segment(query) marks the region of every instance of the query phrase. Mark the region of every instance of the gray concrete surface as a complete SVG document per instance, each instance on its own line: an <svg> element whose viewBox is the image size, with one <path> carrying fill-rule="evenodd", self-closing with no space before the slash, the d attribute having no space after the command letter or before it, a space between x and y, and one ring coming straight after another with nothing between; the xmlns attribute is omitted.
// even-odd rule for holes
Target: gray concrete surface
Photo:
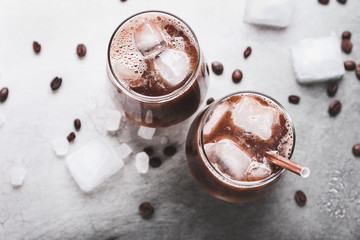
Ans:
<svg viewBox="0 0 360 240"><path fill-rule="evenodd" d="M242 22L245 1L161 1L129 0L124 3L117 0L97 1L1 0L0 5L0 87L9 86L10 94L6 103L0 105L0 114L6 118L0 131L0 239L105 239L109 237L120 239L360 239L360 159L353 156L351 150L353 144L360 142L360 81L356 79L354 72L347 72L340 82L339 90L334 98L326 96L326 84L302 86L296 83L291 65L289 47L303 38L329 35L332 31L339 35L345 30L352 31L353 52L349 55L343 54L343 60L352 59L360 63L360 1L350 0L344 6L333 0L326 6L319 5L316 0L297 0L292 24L286 30L252 26ZM121 130L114 135L107 134L97 123L99 111L103 108L114 108L116 104L111 96L105 72L106 49L110 36L117 25L131 14L148 9L157 9L171 12L183 18L195 31L208 61L221 61L226 68L222 76L211 75L208 96L216 98L238 90L253 90L265 93L279 100L289 112L295 123L297 139L293 160L310 166L312 173L306 181L289 172L281 185L267 197L253 203L241 204L228 203L214 198L206 193L193 179L188 169L185 157L184 140L191 119L177 126L157 131L153 141L140 140L136 135L137 126L123 121ZM179 151L174 157L165 160L160 168L151 170L145 175L139 175L134 168L134 153L127 158L125 167L90 194L82 193L65 168L64 160L55 156L51 148L51 141L58 136L66 136L72 129L72 120L77 117L81 118L83 126L70 150L70 155L93 138L104 135L116 147L122 142L129 142L136 153L145 146L154 145L158 156L162 156L158 137L167 135ZM27 177L22 188L13 189L9 182L9 169L15 165L23 165L27 170ZM142 201L150 201L156 209L152 219L143 219L136 210ZM336 117L329 117L327 109L333 98L343 102L342 112ZM294 200L294 192L300 188L309 197L306 206L298 207ZM82 41L88 48L88 54L82 61L77 58L74 47ZM56 75L63 78L63 85L54 95L49 88L49 83ZM234 68L240 68L244 74L242 82L236 86L230 79ZM299 105L290 105L286 99L292 93L302 97ZM42 53L37 57L32 50L32 43L35 39L42 44ZM254 50L247 60L242 59L243 50L250 45Z"/></svg>

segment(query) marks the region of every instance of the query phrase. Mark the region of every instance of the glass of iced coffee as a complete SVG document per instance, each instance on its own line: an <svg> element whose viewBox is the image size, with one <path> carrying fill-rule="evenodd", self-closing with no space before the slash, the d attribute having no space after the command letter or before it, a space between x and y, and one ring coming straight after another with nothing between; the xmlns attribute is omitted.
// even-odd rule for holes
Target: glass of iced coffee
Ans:
<svg viewBox="0 0 360 240"><path fill-rule="evenodd" d="M205 61L195 34L183 20L169 13L158 11L148 11L133 15L120 24L111 37L108 48L107 71L108 76L117 91L117 95L127 118L137 124L153 128L166 127L180 122L191 116L199 107L207 92L209 69Z"/></svg>
<svg viewBox="0 0 360 240"><path fill-rule="evenodd" d="M188 164L193 175L203 188L215 197L232 202L246 202L255 200L269 193L277 186L284 175L284 169L268 161L264 155L270 151L289 159L293 152L295 144L295 131L291 119L283 107L275 100L263 94L255 92L238 92L227 96L209 106L196 117L189 130L186 143L186 152Z"/></svg>

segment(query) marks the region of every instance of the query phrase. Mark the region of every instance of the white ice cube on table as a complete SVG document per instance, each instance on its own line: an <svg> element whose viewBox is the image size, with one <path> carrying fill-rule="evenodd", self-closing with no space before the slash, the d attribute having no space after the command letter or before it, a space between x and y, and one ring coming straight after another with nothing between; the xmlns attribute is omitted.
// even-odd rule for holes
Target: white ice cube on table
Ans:
<svg viewBox="0 0 360 240"><path fill-rule="evenodd" d="M251 97L243 96L239 102L235 104L234 109L232 113L232 119L235 125L241 128L250 134L256 135L262 139L266 140L270 138L272 134L272 126L278 122L279 117L279 113L277 109L270 107L261 105L260 103Z"/></svg>
<svg viewBox="0 0 360 240"><path fill-rule="evenodd" d="M135 166L138 172L143 174L147 172L149 168L149 156L144 152L140 152L136 154L135 161Z"/></svg>
<svg viewBox="0 0 360 240"><path fill-rule="evenodd" d="M17 166L13 167L12 167L10 171L10 181L13 187L16 188L22 186L26 176L26 171L23 167Z"/></svg>
<svg viewBox="0 0 360 240"><path fill-rule="evenodd" d="M154 53L156 54L161 52L166 46L166 43L158 27L155 25L151 23L145 23L136 29L134 34L134 38L135 44L138 49L143 55L144 56Z"/></svg>
<svg viewBox="0 0 360 240"><path fill-rule="evenodd" d="M69 171L74 179L82 190L86 192L92 191L96 187L106 180L108 178L120 170L124 165L123 159L119 158L111 144L107 142L104 139L100 138L91 141L84 147L75 153L71 155L66 158L66 165Z"/></svg>
<svg viewBox="0 0 360 240"><path fill-rule="evenodd" d="M244 21L249 23L261 25L265 25L277 27L286 27L290 24L293 13L294 5L294 0L247 0L246 5L244 17Z"/></svg>
<svg viewBox="0 0 360 240"><path fill-rule="evenodd" d="M333 79L337 79L344 75L345 71L340 48L340 45L337 37L333 34L332 36L317 38L309 39L305 39L301 41L296 45L292 49L292 54L293 66L296 77L299 83L308 83L319 82Z"/></svg>
<svg viewBox="0 0 360 240"><path fill-rule="evenodd" d="M232 141L228 139L224 139L214 143L209 143L204 145L205 151L207 156L210 160L215 166L221 172L228 175L232 179L242 180L245 176L247 170L251 162L250 157L243 151Z"/></svg>
<svg viewBox="0 0 360 240"><path fill-rule="evenodd" d="M230 107L228 103L226 102L221 102L223 103L219 103L214 109L209 117L207 122L205 124L203 131L204 134L210 134L211 132L221 119L225 113L229 110Z"/></svg>
<svg viewBox="0 0 360 240"><path fill-rule="evenodd" d="M160 54L156 57L154 61L156 70L162 77L170 86L175 86L182 82L190 72L190 62L188 57L185 52L179 51L172 49L166 49Z"/></svg>
<svg viewBox="0 0 360 240"><path fill-rule="evenodd" d="M130 146L126 143L122 143L117 149L118 154L119 152L119 156L122 160L123 159L130 155L132 152L133 151Z"/></svg>
<svg viewBox="0 0 360 240"><path fill-rule="evenodd" d="M120 123L122 116L120 112L116 110L106 110L105 112L104 119L104 123L106 130L111 132L116 131L119 129Z"/></svg>
<svg viewBox="0 0 360 240"><path fill-rule="evenodd" d="M66 137L61 137L54 140L53 139L52 146L54 151L57 156L64 156L68 153L69 143L69 142Z"/></svg>
<svg viewBox="0 0 360 240"><path fill-rule="evenodd" d="M256 162L257 161L253 162L252 162L249 167L246 174L249 181L255 181L259 180L264 179L271 175L271 170L268 164Z"/></svg>
<svg viewBox="0 0 360 240"><path fill-rule="evenodd" d="M153 136L154 135L156 130L155 128L151 128L142 126L140 126L138 130L138 136L139 136L144 139L151 140Z"/></svg>

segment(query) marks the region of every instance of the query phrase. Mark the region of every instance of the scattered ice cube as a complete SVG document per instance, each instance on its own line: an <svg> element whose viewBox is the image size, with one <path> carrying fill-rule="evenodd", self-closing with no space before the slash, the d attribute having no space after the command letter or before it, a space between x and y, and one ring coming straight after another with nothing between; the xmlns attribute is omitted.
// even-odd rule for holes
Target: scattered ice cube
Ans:
<svg viewBox="0 0 360 240"><path fill-rule="evenodd" d="M244 17L244 21L250 23L255 24L272 26L277 27L286 27L290 24L293 13L294 5L295 0L247 0L246 5Z"/></svg>
<svg viewBox="0 0 360 240"><path fill-rule="evenodd" d="M111 132L116 131L119 129L120 123L122 116L120 112L116 110L108 110L106 111L105 112L104 119L104 123L106 130L110 131Z"/></svg>
<svg viewBox="0 0 360 240"><path fill-rule="evenodd" d="M209 159L216 168L221 172L229 176L230 178L238 180L244 180L244 178L251 161L250 157L244 152L232 141L228 139L224 139L214 143L209 143L204 146L206 154Z"/></svg>
<svg viewBox="0 0 360 240"><path fill-rule="evenodd" d="M57 156L64 156L68 153L69 143L66 137L61 137L56 139L52 142L52 146L54 151Z"/></svg>
<svg viewBox="0 0 360 240"><path fill-rule="evenodd" d="M154 61L155 65L155 68L167 83L172 86L176 86L186 78L190 71L190 64L188 56L185 52L179 51L172 49L166 49L160 54L156 57Z"/></svg>
<svg viewBox="0 0 360 240"><path fill-rule="evenodd" d="M247 180L250 181L256 181L267 178L267 177L271 175L271 171L272 172L270 168L267 164L256 162L251 162L246 174L247 176Z"/></svg>
<svg viewBox="0 0 360 240"><path fill-rule="evenodd" d="M161 136L160 140L160 144L163 145L165 145L169 143L169 138L166 136Z"/></svg>
<svg viewBox="0 0 360 240"><path fill-rule="evenodd" d="M153 122L153 114L151 110L147 110L145 118L145 123L149 124Z"/></svg>
<svg viewBox="0 0 360 240"><path fill-rule="evenodd" d="M16 167L12 167L10 171L10 181L13 187L16 188L22 186L23 183L25 179L26 175L26 171L23 167L17 166Z"/></svg>
<svg viewBox="0 0 360 240"><path fill-rule="evenodd" d="M218 123L225 113L225 112L229 110L230 107L228 103L224 102L222 102L217 105L212 112L211 115L205 125L203 131L204 134L210 134L213 129Z"/></svg>
<svg viewBox="0 0 360 240"><path fill-rule="evenodd" d="M258 136L262 139L266 140L270 138L272 134L272 126L278 121L279 117L279 112L275 109L271 107L264 106L254 99L253 98L244 96L239 102L235 104L234 109L232 113L232 117L234 124L241 128L245 131Z"/></svg>
<svg viewBox="0 0 360 240"><path fill-rule="evenodd" d="M144 56L146 56L153 53L159 53L166 47L166 43L160 31L157 26L151 23L145 23L135 30L134 37L135 44L138 49L143 55Z"/></svg>
<svg viewBox="0 0 360 240"><path fill-rule="evenodd" d="M151 140L156 130L155 128L151 128L142 126L140 126L138 130L138 136L139 136L144 139Z"/></svg>
<svg viewBox="0 0 360 240"><path fill-rule="evenodd" d="M122 160L123 159L130 155L132 152L133 151L130 146L126 143L122 143L117 149L118 154L119 152L119 156Z"/></svg>
<svg viewBox="0 0 360 240"><path fill-rule="evenodd" d="M299 83L309 83L329 80L332 79L337 79L344 75L345 71L341 53L339 41L334 34L332 36L319 38L307 39L300 41L297 45L292 48L292 54L293 66L295 73L297 79Z"/></svg>
<svg viewBox="0 0 360 240"><path fill-rule="evenodd" d="M149 168L149 156L144 152L140 152L136 154L135 161L135 166L138 172L143 174L147 172Z"/></svg>
<svg viewBox="0 0 360 240"><path fill-rule="evenodd" d="M107 142L102 138L98 138L91 141L84 147L75 153L67 157L66 158L66 164L69 171L74 179L82 190L86 192L92 191L96 187L103 182L108 178L120 170L124 165L123 160L119 158L111 144Z"/></svg>

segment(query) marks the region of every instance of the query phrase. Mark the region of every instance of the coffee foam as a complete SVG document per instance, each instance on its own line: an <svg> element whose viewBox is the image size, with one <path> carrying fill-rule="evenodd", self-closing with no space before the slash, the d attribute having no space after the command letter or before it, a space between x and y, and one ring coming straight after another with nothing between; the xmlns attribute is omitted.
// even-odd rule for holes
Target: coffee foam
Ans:
<svg viewBox="0 0 360 240"><path fill-rule="evenodd" d="M181 21L169 15L161 13L144 13L133 17L124 23L117 31L112 40L110 48L110 59L111 65L119 79L121 80L121 73L116 72L116 65L119 64L133 72L140 77L144 72L148 70L145 60L149 57L156 57L152 55L144 57L136 47L134 39L134 33L142 24L150 22L157 26L166 42L170 47L184 52L185 43L183 39L176 37L172 40L170 35L164 30L164 27L169 24L174 27L179 31L183 31L184 34L189 40L192 45L196 46L195 38L189 28ZM124 80L123 83L130 84Z"/></svg>

